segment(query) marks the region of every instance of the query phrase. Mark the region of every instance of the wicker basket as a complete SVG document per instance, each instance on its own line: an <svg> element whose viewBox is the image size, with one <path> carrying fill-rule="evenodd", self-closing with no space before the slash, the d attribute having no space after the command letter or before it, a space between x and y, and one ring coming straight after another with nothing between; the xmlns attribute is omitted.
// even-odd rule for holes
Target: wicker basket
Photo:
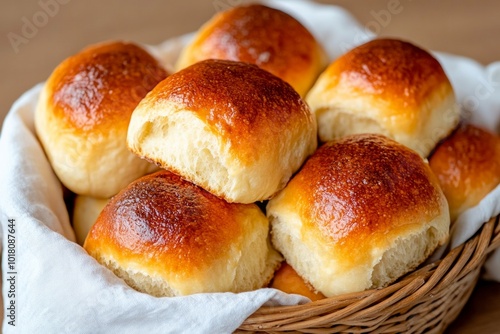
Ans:
<svg viewBox="0 0 500 334"><path fill-rule="evenodd" d="M237 332L272 332L342 333L441 333L456 318L471 294L480 275L481 269L489 253L500 246L500 227L499 216L490 220L468 241L450 251L443 259L422 267L401 279L388 287L333 297L302 305L294 306L262 307L247 319L239 328Z"/></svg>

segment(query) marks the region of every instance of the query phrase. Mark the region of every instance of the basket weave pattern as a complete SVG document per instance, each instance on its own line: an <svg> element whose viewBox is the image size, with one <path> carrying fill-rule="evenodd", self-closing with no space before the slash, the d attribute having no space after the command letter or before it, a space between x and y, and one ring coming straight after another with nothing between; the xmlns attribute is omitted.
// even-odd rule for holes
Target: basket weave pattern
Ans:
<svg viewBox="0 0 500 334"><path fill-rule="evenodd" d="M468 241L450 251L443 259L424 266L385 288L337 296L297 306L262 307L247 319L236 332L260 332L351 333L441 333L457 316L468 300L480 275L482 267L489 253L500 246L500 227L499 216L491 219Z"/></svg>

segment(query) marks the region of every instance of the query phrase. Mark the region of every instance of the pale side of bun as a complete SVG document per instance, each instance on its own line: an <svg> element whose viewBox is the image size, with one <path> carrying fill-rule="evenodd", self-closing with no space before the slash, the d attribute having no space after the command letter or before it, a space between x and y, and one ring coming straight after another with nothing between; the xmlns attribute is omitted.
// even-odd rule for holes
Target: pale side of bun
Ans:
<svg viewBox="0 0 500 334"><path fill-rule="evenodd" d="M500 138L496 135L472 125L463 125L448 138L440 144L430 159L429 164L434 173L437 177L449 204L451 221L455 220L463 211L476 205L492 190L500 183Z"/></svg>
<svg viewBox="0 0 500 334"><path fill-rule="evenodd" d="M83 245L83 244L90 229L94 224L105 205L108 203L109 199L104 199L89 197L90 196L77 195L75 198L74 203L72 220L73 228L75 232L76 240L78 244Z"/></svg>
<svg viewBox="0 0 500 334"><path fill-rule="evenodd" d="M136 290L156 296L178 296L206 292L237 292L253 290L266 286L270 281L282 258L270 245L268 220L256 204L230 204L172 173L167 171L162 171L138 179L110 200L93 226L83 246L97 261L106 266Z"/></svg>
<svg viewBox="0 0 500 334"><path fill-rule="evenodd" d="M255 5L240 6L221 12L200 28L193 41L183 50L176 65L177 69L182 69L199 61L209 59L222 59L236 61L240 61L257 65L282 79L292 85L297 92L303 97L327 64L326 55L311 33L299 22L291 16L279 10L260 5Z"/></svg>
<svg viewBox="0 0 500 334"><path fill-rule="evenodd" d="M315 291L311 285L304 281L290 265L285 262L283 262L280 268L276 272L273 279L270 287L277 289L290 294L298 294L304 296L308 298L312 301L320 300L325 298L325 296L319 292Z"/></svg>
<svg viewBox="0 0 500 334"><path fill-rule="evenodd" d="M376 39L353 49L334 61L320 76L306 98L318 121L318 129L320 140L327 141L339 138L345 135L360 133L378 133L389 137L415 150L423 157L427 157L437 143L451 133L460 120L459 110L451 84L438 61L428 52L407 42L390 39Z"/></svg>
<svg viewBox="0 0 500 334"><path fill-rule="evenodd" d="M54 171L65 186L77 194L101 198L109 198L132 181L141 176L156 169L154 165L138 158L128 150L126 143L127 130L130 117L137 104L156 84L168 75L154 58L141 48L133 44L121 42L111 42L91 46L62 62L53 72L45 84L40 96L35 114L36 131Z"/></svg>
<svg viewBox="0 0 500 334"><path fill-rule="evenodd" d="M207 60L195 64L170 76L155 87L138 106L132 116L127 139L130 150L168 170L172 170L205 189L230 202L249 203L265 200L283 188L293 173L298 170L306 158L313 153L317 145L317 131L315 119L307 106L289 84L254 65L238 62L218 60Z"/></svg>
<svg viewBox="0 0 500 334"><path fill-rule="evenodd" d="M398 143L381 135L352 135L323 145L308 160L301 170L278 195L269 201L266 211L271 222L273 243L299 275L327 297L374 288L386 286L404 274L414 269L428 257L436 247L447 241L449 225L448 205L436 179L429 167L417 153Z"/></svg>

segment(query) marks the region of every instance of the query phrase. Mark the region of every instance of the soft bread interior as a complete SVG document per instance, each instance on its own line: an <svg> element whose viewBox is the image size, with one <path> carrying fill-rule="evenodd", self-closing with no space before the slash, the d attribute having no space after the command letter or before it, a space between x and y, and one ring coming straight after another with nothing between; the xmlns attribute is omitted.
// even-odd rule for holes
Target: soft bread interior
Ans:
<svg viewBox="0 0 500 334"><path fill-rule="evenodd" d="M393 282L406 273L415 269L435 250L438 245L442 243L442 237L437 229L431 225L417 233L411 234L408 236L399 238L395 240L390 248L384 251L382 256L379 261L375 265L371 277L371 288L383 287Z"/></svg>
<svg viewBox="0 0 500 334"><path fill-rule="evenodd" d="M166 116L156 117L143 123L142 127L134 132L135 137L129 138L129 144L133 143L132 149L141 155L165 167L170 168L175 171L180 171L191 178L196 178L199 183L207 185L210 190L219 188L230 189L234 188L233 178L227 177L236 171L229 171L223 157L228 155L228 149L222 145L201 120L195 117L189 112L179 112Z"/></svg>
<svg viewBox="0 0 500 334"><path fill-rule="evenodd" d="M315 129L305 130L297 127L292 131L280 132L281 140L274 147L260 148L258 152L251 148L244 152L233 148L230 141L219 134L198 117L197 113L187 110L177 110L176 106L168 103L153 110L148 110L149 106L139 107L133 114L127 138L129 148L138 155L154 162L164 168L176 172L192 182L229 202L250 203L267 199L284 187L294 171L298 169L306 156L312 153L316 146Z"/></svg>
<svg viewBox="0 0 500 334"><path fill-rule="evenodd" d="M320 138L331 140L337 139L351 134L370 133L376 133L391 137L391 134L384 128L381 125L376 119L361 115L349 113L349 110L334 108L324 108L318 110L316 113L318 121L318 129Z"/></svg>
<svg viewBox="0 0 500 334"><path fill-rule="evenodd" d="M161 277L153 277L148 274L145 274L141 271L132 267L123 268L112 256L106 256L102 254L91 254L98 262L109 269L117 276L121 278L131 287L138 291L146 293L156 297L167 296L169 297L178 295L180 293L173 290L168 283L166 283Z"/></svg>
<svg viewBox="0 0 500 334"><path fill-rule="evenodd" d="M385 249L373 248L367 262L361 263L346 263L344 259L338 257L339 253L335 251L335 247L305 231L302 221L298 215L287 210L276 210L271 207L270 218L272 229L272 239L274 247L283 254L286 261L317 290L329 297L346 293L361 291L371 288L385 287L404 274L414 269L430 255L438 245L443 243L448 233L446 219L441 216L427 224L422 224L421 228L412 230L389 241L389 246Z"/></svg>
<svg viewBox="0 0 500 334"><path fill-rule="evenodd" d="M458 125L460 112L453 92L443 92L439 90L426 98L418 107L408 107L412 108L419 108L417 119L406 116L404 110L396 110L388 104L384 104L380 101L372 101L373 98L337 96L327 103L316 101L315 92L308 96L308 101L317 118L318 124L318 132L320 140L325 142L343 137L350 134L371 133L382 134L414 150L423 157L427 157L438 142L449 134Z"/></svg>

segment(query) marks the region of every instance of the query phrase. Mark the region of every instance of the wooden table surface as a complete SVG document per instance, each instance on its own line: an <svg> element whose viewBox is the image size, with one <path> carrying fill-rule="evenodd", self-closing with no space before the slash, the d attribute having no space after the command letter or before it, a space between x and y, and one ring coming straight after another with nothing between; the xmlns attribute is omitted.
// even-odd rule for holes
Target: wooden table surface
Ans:
<svg viewBox="0 0 500 334"><path fill-rule="evenodd" d="M104 40L123 39L151 44L155 44L174 36L193 31L214 14L218 8L244 2L244 0L177 1L151 0L146 2L110 0L106 1L88 0L30 0L26 1L2 1L0 5L0 64L0 125L14 100L24 91L46 78L60 61L89 44ZM500 11L500 2L493 0L474 2L443 0L439 1L427 0L371 0L353 1L343 0L333 1L323 0L319 2L338 4L349 10L364 26L376 29L379 35L401 37L427 48L471 57L484 64L500 59L500 23L497 18ZM480 282L466 307L454 324L448 329L447 333L500 333L500 283ZM14 46L8 37L14 34L25 38ZM388 15L390 8L397 8L397 13ZM27 22L39 24L30 30Z"/></svg>

